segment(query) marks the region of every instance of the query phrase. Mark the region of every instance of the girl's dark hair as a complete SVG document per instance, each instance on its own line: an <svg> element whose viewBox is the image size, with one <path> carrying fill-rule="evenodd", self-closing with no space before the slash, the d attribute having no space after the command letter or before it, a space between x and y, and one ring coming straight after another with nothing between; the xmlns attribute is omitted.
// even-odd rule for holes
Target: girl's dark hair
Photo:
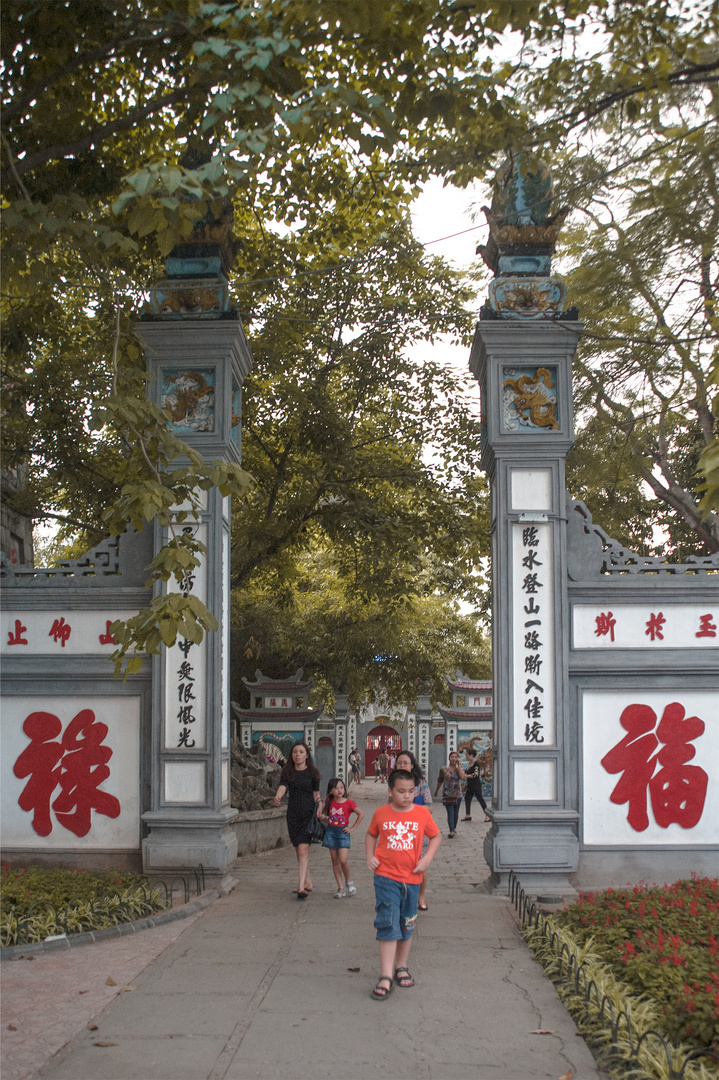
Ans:
<svg viewBox="0 0 719 1080"><path fill-rule="evenodd" d="M346 792L346 785L341 777L334 777L329 780L327 787L327 797L331 796L333 789L341 782L345 788L345 794Z"/></svg>
<svg viewBox="0 0 719 1080"><path fill-rule="evenodd" d="M280 778L280 783L286 786L292 783L297 773L291 751L281 771ZM320 778L320 773L314 762L308 746L303 739L293 744L292 750L298 746L303 746L307 753L307 767L313 779L319 782Z"/></svg>
<svg viewBox="0 0 719 1080"><path fill-rule="evenodd" d="M396 752L396 760L401 756L405 756L410 759L412 766L410 772L417 786L424 778L422 771L413 753L408 750L403 749Z"/></svg>

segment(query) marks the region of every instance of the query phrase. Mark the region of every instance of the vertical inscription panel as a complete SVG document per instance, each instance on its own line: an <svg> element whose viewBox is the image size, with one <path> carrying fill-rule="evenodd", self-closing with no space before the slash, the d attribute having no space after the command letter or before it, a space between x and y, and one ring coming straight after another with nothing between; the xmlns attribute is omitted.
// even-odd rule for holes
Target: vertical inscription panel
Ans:
<svg viewBox="0 0 719 1080"><path fill-rule="evenodd" d="M207 633L199 644L179 637L175 645L165 649L165 749L204 750L206 746L206 706L207 684ZM186 596L194 595L207 604L207 587L206 558L202 557L199 567L189 574L181 587L173 577L167 584L167 592L181 592ZM208 541L208 525L185 522L179 527L185 530L192 530L198 540L206 545Z"/></svg>
<svg viewBox="0 0 719 1080"><path fill-rule="evenodd" d="M553 601L553 558L551 525L547 523L515 523L512 527L512 595L513 629L512 647L513 683L513 744L530 750L556 746L555 643Z"/></svg>

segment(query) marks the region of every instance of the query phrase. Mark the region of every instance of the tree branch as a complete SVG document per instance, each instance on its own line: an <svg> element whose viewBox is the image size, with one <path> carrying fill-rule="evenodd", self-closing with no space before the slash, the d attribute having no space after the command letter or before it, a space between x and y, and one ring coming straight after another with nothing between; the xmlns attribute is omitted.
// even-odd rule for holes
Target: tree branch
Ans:
<svg viewBox="0 0 719 1080"><path fill-rule="evenodd" d="M111 136L135 127L137 123L159 110L180 100L186 96L186 89L182 87L167 94L162 95L120 117L97 128L91 133L71 143L59 144L26 157L18 163L21 176L38 166L63 157L74 156Z"/></svg>

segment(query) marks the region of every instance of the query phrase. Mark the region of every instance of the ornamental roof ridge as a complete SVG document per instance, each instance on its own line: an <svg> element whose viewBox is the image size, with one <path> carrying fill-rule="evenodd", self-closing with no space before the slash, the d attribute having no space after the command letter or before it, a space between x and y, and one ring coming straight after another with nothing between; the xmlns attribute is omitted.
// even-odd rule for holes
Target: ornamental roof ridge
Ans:
<svg viewBox="0 0 719 1080"><path fill-rule="evenodd" d="M455 709L438 704L438 709L443 718L472 718L476 719L485 718L491 718L492 714L492 710L490 706L477 707L476 709Z"/></svg>
<svg viewBox="0 0 719 1080"><path fill-rule="evenodd" d="M242 681L248 689L253 690L260 689L281 691L285 693L292 689L305 690L313 686L315 678L311 677L303 683L302 679L303 673L303 668L299 668L293 676L285 680L268 677L264 676L258 668L255 672L256 680L257 681L253 682L242 676Z"/></svg>
<svg viewBox="0 0 719 1080"><path fill-rule="evenodd" d="M298 719L303 721L314 720L321 714L322 708L316 708L308 707L299 709L295 708L250 709L242 708L234 702L231 702L232 708L235 715L243 719L269 719L276 722Z"/></svg>
<svg viewBox="0 0 719 1080"><path fill-rule="evenodd" d="M458 679L454 681L447 677L446 682L451 689L458 690L491 690L493 684L492 680L473 680L462 678L461 682Z"/></svg>

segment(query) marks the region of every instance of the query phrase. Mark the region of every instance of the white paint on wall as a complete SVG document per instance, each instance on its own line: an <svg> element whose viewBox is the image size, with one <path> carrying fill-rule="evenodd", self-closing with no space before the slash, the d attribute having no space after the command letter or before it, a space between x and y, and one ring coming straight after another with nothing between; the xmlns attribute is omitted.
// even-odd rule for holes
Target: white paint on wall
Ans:
<svg viewBox="0 0 719 1080"><path fill-rule="evenodd" d="M25 611L7 610L0 614L0 654L7 656L75 656L79 655L110 656L117 647L109 632L109 624L117 620L126 620L137 614L136 609L132 611L65 609L59 604L51 609Z"/></svg>
<svg viewBox="0 0 719 1080"><path fill-rule="evenodd" d="M538 760L514 759L514 801L521 802L539 802L546 801L555 802L557 798L556 771L556 761L552 759Z"/></svg>
<svg viewBox="0 0 719 1080"><path fill-rule="evenodd" d="M179 761L175 762L165 762L164 771L164 789L165 801L169 803L202 804L206 803L206 767L204 761Z"/></svg>
<svg viewBox="0 0 719 1080"><path fill-rule="evenodd" d="M552 508L551 485L552 474L550 469L512 469L510 473L511 479L511 511L531 511L550 512Z"/></svg>
<svg viewBox="0 0 719 1080"><path fill-rule="evenodd" d="M710 604L679 604L660 602L654 605L610 604L603 606L575 604L572 611L573 645L575 649L596 649L615 650L627 648L654 650L670 648L719 648L719 608Z"/></svg>

